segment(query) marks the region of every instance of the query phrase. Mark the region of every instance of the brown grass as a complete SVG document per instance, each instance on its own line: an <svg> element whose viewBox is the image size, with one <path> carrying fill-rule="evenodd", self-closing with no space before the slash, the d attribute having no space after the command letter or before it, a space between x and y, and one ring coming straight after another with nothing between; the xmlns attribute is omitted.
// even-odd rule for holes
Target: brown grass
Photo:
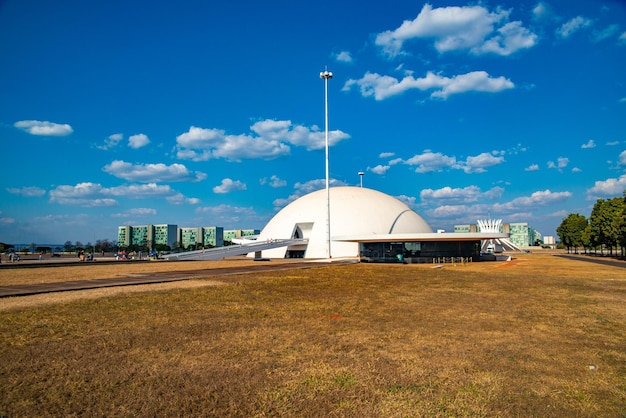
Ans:
<svg viewBox="0 0 626 418"><path fill-rule="evenodd" d="M173 271L189 271L210 268L236 266L250 264L250 259L235 259L208 261L181 262L171 261L137 262L132 261L111 263L86 262L78 265L65 266L61 263L47 267L27 268L26 264L20 269L8 268L0 268L0 286L8 286L18 284L31 284L60 282L72 280L82 280L124 277L140 274Z"/></svg>
<svg viewBox="0 0 626 418"><path fill-rule="evenodd" d="M0 311L0 415L15 416L361 416L396 417L409 416L532 416L623 417L626 405L626 269L533 254L521 256L512 263L478 263L434 269L430 266L354 264L236 276L227 280L207 276L207 281L230 285L187 288L173 287L53 303Z"/></svg>

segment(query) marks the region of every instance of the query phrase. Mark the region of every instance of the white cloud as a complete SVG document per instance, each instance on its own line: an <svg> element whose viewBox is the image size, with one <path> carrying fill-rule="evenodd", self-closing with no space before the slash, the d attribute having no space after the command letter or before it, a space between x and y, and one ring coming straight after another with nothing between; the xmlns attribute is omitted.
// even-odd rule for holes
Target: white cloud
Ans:
<svg viewBox="0 0 626 418"><path fill-rule="evenodd" d="M589 19L578 16L576 17L571 19L562 25L557 29L557 35L563 38L567 38L582 29L589 27L593 22Z"/></svg>
<svg viewBox="0 0 626 418"><path fill-rule="evenodd" d="M157 210L152 208L133 208L128 211L129 214L134 215L155 215L157 214Z"/></svg>
<svg viewBox="0 0 626 418"><path fill-rule="evenodd" d="M7 192L28 197L39 197L45 195L46 191L45 190L38 187L23 187L21 188L6 188Z"/></svg>
<svg viewBox="0 0 626 418"><path fill-rule="evenodd" d="M428 211L429 216L436 218L447 218L462 219L470 214L475 214L484 213L486 209L486 205L442 205L432 210ZM476 219L476 215L472 218Z"/></svg>
<svg viewBox="0 0 626 418"><path fill-rule="evenodd" d="M521 22L515 21L506 24L497 30L497 34L485 41L485 43L472 49L473 54L478 54L493 53L498 55L507 56L521 49L530 48L536 44L537 36L522 26Z"/></svg>
<svg viewBox="0 0 626 418"><path fill-rule="evenodd" d="M206 216L211 224L216 225L221 225L227 228L241 228L244 224L253 225L259 224L261 220L255 212L254 207L245 207L222 204L217 206L207 207L201 207L196 209L196 213L199 215Z"/></svg>
<svg viewBox="0 0 626 418"><path fill-rule="evenodd" d="M502 76L494 78L484 71L475 71L469 73L457 75L450 78L428 72L425 77L416 79L411 74L400 80L390 76L385 76L368 72L360 80L349 79L345 84L342 90L349 91L354 85L358 86L363 97L373 97L377 100L383 100L412 89L425 90L435 90L430 97L435 98L447 99L451 95L469 92L484 92L495 93L514 88L514 83Z"/></svg>
<svg viewBox="0 0 626 418"><path fill-rule="evenodd" d="M492 209L496 212L515 212L526 209L532 209L538 206L542 206L562 202L568 199L572 196L572 192L551 192L549 189L544 191L537 191L531 194L531 196L524 196L516 198L509 202L502 204L494 204Z"/></svg>
<svg viewBox="0 0 626 418"><path fill-rule="evenodd" d="M420 199L423 201L427 201L431 200L436 201L443 201L449 203L465 203L476 202L486 200L492 200L501 197L504 191L504 189L500 187L495 187L483 193L478 186L473 185L463 188L452 188L448 186L438 189L425 189L420 192Z"/></svg>
<svg viewBox="0 0 626 418"><path fill-rule="evenodd" d="M265 177L261 178L259 181L261 185L268 185L273 188L278 188L283 187L287 185L287 182L284 180L275 175L272 175L269 180Z"/></svg>
<svg viewBox="0 0 626 418"><path fill-rule="evenodd" d="M523 170L528 171L538 171L539 169L539 165L537 164L531 164L531 165Z"/></svg>
<svg viewBox="0 0 626 418"><path fill-rule="evenodd" d="M47 121L27 120L15 122L14 127L21 129L32 135L45 136L66 136L72 133L73 131L72 127L68 124L60 124Z"/></svg>
<svg viewBox="0 0 626 418"><path fill-rule="evenodd" d="M248 189L245 184L238 180L233 181L232 179L228 178L224 178L219 186L216 186L212 189L214 193L219 194L224 194L229 193L233 191L240 191Z"/></svg>
<svg viewBox="0 0 626 418"><path fill-rule="evenodd" d="M571 171L574 173L577 173L582 172L582 169L581 169L577 167L573 167Z"/></svg>
<svg viewBox="0 0 626 418"><path fill-rule="evenodd" d="M133 135L129 137L128 142L128 146L134 149L138 149L143 147L149 144L150 142L149 138L144 134L136 134L138 135Z"/></svg>
<svg viewBox="0 0 626 418"><path fill-rule="evenodd" d="M626 32L623 32L618 38L619 43L622 44L626 44Z"/></svg>
<svg viewBox="0 0 626 418"><path fill-rule="evenodd" d="M0 224L6 225L10 225L15 223L15 219L14 218L6 217L0 217Z"/></svg>
<svg viewBox="0 0 626 418"><path fill-rule="evenodd" d="M116 147L123 138L123 134L119 133L115 134L113 134L106 138L105 141L104 145L101 145L95 147L103 150L107 150L111 148Z"/></svg>
<svg viewBox="0 0 626 418"><path fill-rule="evenodd" d="M267 119L253 124L250 128L254 135L226 135L224 131L215 129L205 129L192 126L189 131L177 137L177 157L183 159L191 159L195 161L203 161L212 158L223 158L234 161L245 159L263 158L268 159L290 154L290 148L288 144L305 147L309 150L322 149L325 145L325 133L316 126L308 127L301 125L294 125L290 120L280 121ZM351 136L339 130L329 131L329 147Z"/></svg>
<svg viewBox="0 0 626 418"><path fill-rule="evenodd" d="M379 158L389 158L394 156L396 154L393 152L383 152L379 154Z"/></svg>
<svg viewBox="0 0 626 418"><path fill-rule="evenodd" d="M274 209L279 209L298 199L300 197L315 191L325 188L325 179L315 179L303 183L297 182L294 186L295 192L286 198L275 199L273 202ZM335 179L330 178L329 182L330 187L346 186L346 183Z"/></svg>
<svg viewBox="0 0 626 418"><path fill-rule="evenodd" d="M610 178L606 180L602 181L596 181L593 187L586 190L587 195L587 199L594 200L599 198L614 197L618 197L623 195L624 190L626 190L626 173L618 178Z"/></svg>
<svg viewBox="0 0 626 418"><path fill-rule="evenodd" d="M206 214L215 216L242 215L253 215L256 213L252 207L241 207L223 204L218 206L206 207L201 207L196 209L196 213L201 214Z"/></svg>
<svg viewBox="0 0 626 418"><path fill-rule="evenodd" d="M532 11L533 15L533 19L537 21L541 21L549 19L552 17L552 12L551 7L547 4L543 2L539 2L533 9Z"/></svg>
<svg viewBox="0 0 626 418"><path fill-rule="evenodd" d="M615 24L613 24L601 30L598 30L593 32L593 41L595 42L599 42L612 37L616 35L619 30L619 25Z"/></svg>
<svg viewBox="0 0 626 418"><path fill-rule="evenodd" d="M325 132L320 130L316 125L309 128L301 125L293 125L291 121L287 120L280 121L268 119L254 123L250 129L257 134L263 139L276 142L287 142L294 145L306 147L308 150L321 149L325 147ZM340 135L338 137L336 130L334 135L329 130L329 146L335 145L342 139Z"/></svg>
<svg viewBox="0 0 626 418"><path fill-rule="evenodd" d="M213 148L221 143L225 135L224 131L216 129L208 129L191 126L188 132L179 135L176 139L178 146L186 148L199 149Z"/></svg>
<svg viewBox="0 0 626 418"><path fill-rule="evenodd" d="M170 182L193 181L200 181L206 178L206 174L201 172L197 172L193 174L182 164L173 164L168 166L162 163L154 164L133 164L120 160L116 160L102 168L104 171L116 177L130 181L145 182Z"/></svg>
<svg viewBox="0 0 626 418"><path fill-rule="evenodd" d="M75 205L89 207L101 207L114 206L118 204L117 200L105 196L109 195L108 191L99 184L88 182L83 182L74 186L66 185L62 185L50 191L50 201L56 203L66 205Z"/></svg>
<svg viewBox="0 0 626 418"><path fill-rule="evenodd" d="M441 171L445 168L458 168L456 157L452 156L452 157L444 155L440 153L434 153L430 151L426 151L423 153L415 156L405 161L405 164L413 166L417 166L414 172L420 173L424 173L436 171Z"/></svg>
<svg viewBox="0 0 626 418"><path fill-rule="evenodd" d="M147 183L149 184L131 185L126 185L103 189L103 192L118 197L126 197L136 199L162 197L167 197L177 193L168 185L159 185L155 183Z"/></svg>
<svg viewBox="0 0 626 418"><path fill-rule="evenodd" d="M135 185L126 185L109 188L105 188L101 184L88 182L83 182L74 186L68 185L61 185L49 192L51 202L66 205L74 205L88 207L114 206L118 204L116 198L120 197L133 199L156 198L176 198L181 201L181 194L173 190L167 185L158 185L154 183ZM185 203L192 203L193 199L189 199Z"/></svg>
<svg viewBox="0 0 626 418"><path fill-rule="evenodd" d="M340 62L347 63L351 63L353 62L353 58L350 52L346 51L341 51L335 55L335 59Z"/></svg>
<svg viewBox="0 0 626 418"><path fill-rule="evenodd" d="M618 165L626 167L626 150L625 150L621 152L618 158Z"/></svg>
<svg viewBox="0 0 626 418"><path fill-rule="evenodd" d="M200 199L196 198L189 198L185 196L181 193L176 193L174 194L166 197L166 199L170 204L177 205L187 204L192 205L196 205L200 203Z"/></svg>
<svg viewBox="0 0 626 418"><path fill-rule="evenodd" d="M382 175L386 174L390 167L389 165L378 165L374 167L368 167L367 170L375 174Z"/></svg>
<svg viewBox="0 0 626 418"><path fill-rule="evenodd" d="M415 206L416 197L413 197L405 195L398 195L400 196L396 196L396 198L407 205L407 206L411 207Z"/></svg>
<svg viewBox="0 0 626 418"><path fill-rule="evenodd" d="M583 149L595 148L596 146L595 141L592 139L591 138L588 142L582 145L581 146L582 150Z"/></svg>
<svg viewBox="0 0 626 418"><path fill-rule="evenodd" d="M157 210L152 208L132 208L125 212L112 214L111 217L118 218L125 218L129 216L152 216L157 214Z"/></svg>
<svg viewBox="0 0 626 418"><path fill-rule="evenodd" d="M504 162L503 151L494 151L490 153L485 152L475 156L468 156L465 161L457 160L455 156L448 156L441 153L434 153L428 149L421 154L416 155L404 161L406 165L417 166L414 172L423 173L438 171L445 169L458 169L462 170L466 173L480 173L485 172L487 167L498 165Z"/></svg>
<svg viewBox="0 0 626 418"><path fill-rule="evenodd" d="M482 153L476 156L468 156L466 160L462 165L463 169L466 173L481 173L486 171L484 168L493 166L498 165L504 162L504 156L496 156L491 153Z"/></svg>
<svg viewBox="0 0 626 418"><path fill-rule="evenodd" d="M556 169L560 171L564 168L569 164L569 159L565 157L559 157L556 163L552 161L548 161L548 168L552 169Z"/></svg>
<svg viewBox="0 0 626 418"><path fill-rule="evenodd" d="M430 4L426 4L414 20L406 20L397 29L383 32L377 35L375 42L388 57L395 57L405 53L403 49L406 42L413 39L428 38L434 39L434 47L441 53L458 50L467 50L474 54L494 53L501 55L509 55L523 48L529 48L535 45L537 37L534 33L523 27L520 21L509 22L509 12L499 8L492 12L482 6L447 7L433 8Z"/></svg>

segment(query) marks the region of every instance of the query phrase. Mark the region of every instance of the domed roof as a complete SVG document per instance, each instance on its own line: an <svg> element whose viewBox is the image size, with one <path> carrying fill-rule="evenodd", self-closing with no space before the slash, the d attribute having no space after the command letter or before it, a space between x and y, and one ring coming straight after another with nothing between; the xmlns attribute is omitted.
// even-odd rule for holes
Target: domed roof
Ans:
<svg viewBox="0 0 626 418"><path fill-rule="evenodd" d="M382 234L431 233L433 232L424 219L402 202L395 198L375 190L358 187L332 187L330 191L330 223L331 241L333 237L359 235ZM305 238L309 241L305 251L305 258L327 258L327 234L326 219L327 209L326 190L322 189L306 195L291 203L276 214L259 235L258 240L298 238ZM332 257L352 257L358 255L358 244L353 242L331 242L332 253ZM264 251L265 257L285 257L286 248Z"/></svg>

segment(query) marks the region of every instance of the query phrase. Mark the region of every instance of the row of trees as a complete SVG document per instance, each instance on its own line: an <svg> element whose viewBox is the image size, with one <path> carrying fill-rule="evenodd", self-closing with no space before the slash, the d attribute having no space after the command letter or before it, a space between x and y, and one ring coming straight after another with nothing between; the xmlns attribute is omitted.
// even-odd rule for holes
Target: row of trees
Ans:
<svg viewBox="0 0 626 418"><path fill-rule="evenodd" d="M153 244L150 240L144 245L140 245L132 244L128 246L120 246L119 250L127 251L128 252L132 251L139 252L139 251L148 252L154 251L159 252L168 252L172 251L175 252L190 251L206 249L215 248L215 246L210 244L191 244L185 247L182 243L178 241L174 242L172 247L165 244ZM232 245L232 242L228 241L224 241L224 246Z"/></svg>
<svg viewBox="0 0 626 418"><path fill-rule="evenodd" d="M626 190L623 198L617 197L608 200L598 199L595 203L589 219L577 213L569 214L557 228L557 233L562 244L570 251L578 252L578 248L582 248L586 251L608 250L611 256L614 249L620 249L619 253L624 257L626 250Z"/></svg>
<svg viewBox="0 0 626 418"><path fill-rule="evenodd" d="M96 240L95 244L88 242L84 245L80 240L73 243L70 241L66 241L62 249L67 252L75 252L83 250L87 251L104 252L110 252L117 251L117 241L110 241L107 239L102 240Z"/></svg>

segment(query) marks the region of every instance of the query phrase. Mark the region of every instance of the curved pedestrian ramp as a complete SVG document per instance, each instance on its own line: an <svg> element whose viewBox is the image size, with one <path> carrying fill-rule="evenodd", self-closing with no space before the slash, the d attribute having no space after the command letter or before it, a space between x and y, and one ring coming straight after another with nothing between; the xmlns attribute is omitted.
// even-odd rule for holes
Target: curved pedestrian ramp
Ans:
<svg viewBox="0 0 626 418"><path fill-rule="evenodd" d="M160 257L170 260L182 261L185 260L217 260L232 256L243 255L251 253L255 253L255 257L259 258L262 251L281 247L306 244L309 241L305 239L275 239L266 241L253 241L243 244L193 251L163 255Z"/></svg>

